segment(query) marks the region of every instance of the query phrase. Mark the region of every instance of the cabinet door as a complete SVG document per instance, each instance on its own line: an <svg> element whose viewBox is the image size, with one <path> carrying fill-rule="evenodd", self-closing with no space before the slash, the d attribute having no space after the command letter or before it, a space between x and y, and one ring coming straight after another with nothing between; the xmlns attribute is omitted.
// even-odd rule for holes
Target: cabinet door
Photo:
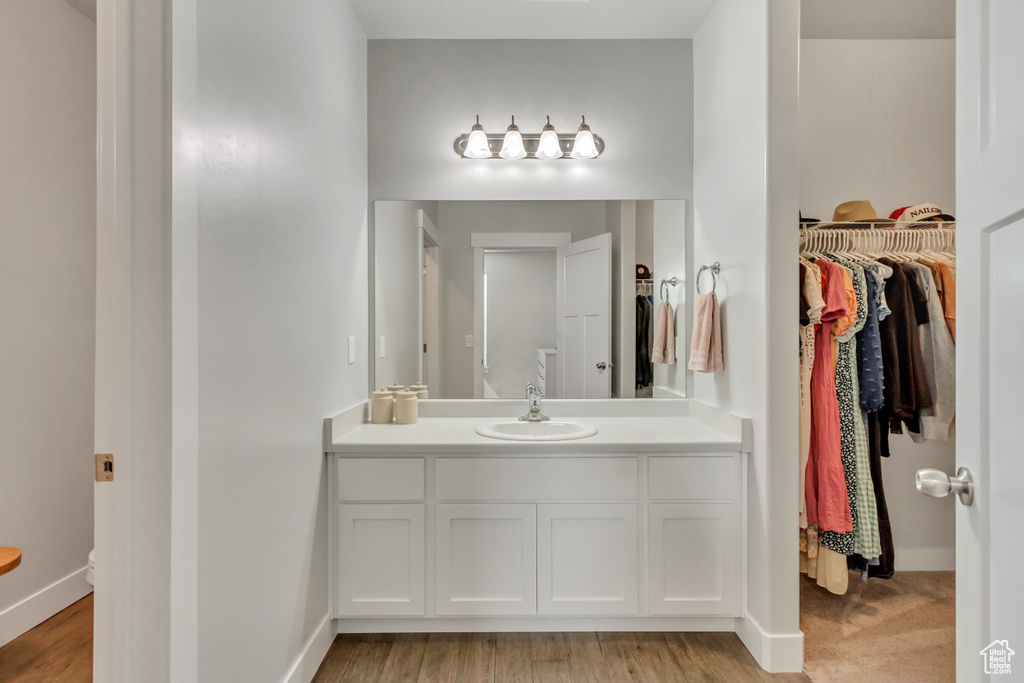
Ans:
<svg viewBox="0 0 1024 683"><path fill-rule="evenodd" d="M742 549L739 514L740 506L734 503L675 503L671 504L650 504L648 508L649 542L649 610L652 615L715 615L740 616L742 589Z"/></svg>
<svg viewBox="0 0 1024 683"><path fill-rule="evenodd" d="M438 615L519 615L536 613L536 506L531 504L438 504L436 508L437 542L436 593L436 610Z"/></svg>
<svg viewBox="0 0 1024 683"><path fill-rule="evenodd" d="M425 506L421 504L340 504L338 508L338 572L336 598L336 612L338 616L412 616L425 614Z"/></svg>
<svg viewBox="0 0 1024 683"><path fill-rule="evenodd" d="M636 614L638 605L638 532L636 503L623 504L544 504L538 506L538 613L543 614L576 615L607 615Z"/></svg>

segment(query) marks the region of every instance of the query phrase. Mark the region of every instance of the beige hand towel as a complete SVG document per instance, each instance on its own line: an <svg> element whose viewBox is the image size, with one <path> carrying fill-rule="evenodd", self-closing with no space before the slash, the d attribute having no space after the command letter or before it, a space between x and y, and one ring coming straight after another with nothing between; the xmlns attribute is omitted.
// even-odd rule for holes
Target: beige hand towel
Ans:
<svg viewBox="0 0 1024 683"><path fill-rule="evenodd" d="M651 359L653 363L672 364L676 362L673 312L671 305L666 302L661 302L657 310Z"/></svg>
<svg viewBox="0 0 1024 683"><path fill-rule="evenodd" d="M724 370L719 309L717 298L714 293L700 294L697 300L691 344L691 353L688 368L692 370L708 373L720 372Z"/></svg>

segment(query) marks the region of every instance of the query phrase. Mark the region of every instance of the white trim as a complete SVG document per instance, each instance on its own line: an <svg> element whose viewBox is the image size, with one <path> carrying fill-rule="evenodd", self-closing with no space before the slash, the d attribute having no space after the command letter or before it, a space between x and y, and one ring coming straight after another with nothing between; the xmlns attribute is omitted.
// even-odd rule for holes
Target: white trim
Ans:
<svg viewBox="0 0 1024 683"><path fill-rule="evenodd" d="M287 674L283 679L283 683L308 683L312 680L327 654L334 639L335 631L329 613L323 619L319 626L307 642L302 652Z"/></svg>
<svg viewBox="0 0 1024 683"><path fill-rule="evenodd" d="M895 568L896 572L917 571L955 571L955 548L895 548Z"/></svg>
<svg viewBox="0 0 1024 683"><path fill-rule="evenodd" d="M483 314L484 284L484 248L474 248L474 297L473 308L474 314L473 337L473 375L474 399L484 399L483 344L483 329L484 325Z"/></svg>
<svg viewBox="0 0 1024 683"><path fill-rule="evenodd" d="M171 82L173 106L172 126L171 231L170 277L171 281L171 429L169 657L168 668L170 680L191 680L198 677L199 623L198 591L199 465L199 305L198 184L201 150L198 120L197 0L175 0L171 20Z"/></svg>
<svg viewBox="0 0 1024 683"><path fill-rule="evenodd" d="M417 209L417 227L422 228L429 238L433 243L433 246L439 246L441 242L440 236L437 228L433 222L423 209Z"/></svg>
<svg viewBox="0 0 1024 683"><path fill-rule="evenodd" d="M734 632L734 623L741 620L731 617L661 617L641 616L619 617L566 617L529 615L525 616L478 617L380 618L344 618L335 620L337 633L410 633L427 632L450 633L473 632L537 632L618 631L655 632L667 631L686 632Z"/></svg>
<svg viewBox="0 0 1024 683"><path fill-rule="evenodd" d="M493 233L471 233L471 248L519 249L552 249L572 243L572 233L564 232L541 233L521 232L497 232Z"/></svg>
<svg viewBox="0 0 1024 683"><path fill-rule="evenodd" d="M803 672L804 635L801 631L791 634L769 634L749 615L735 619L735 631L745 646L764 671L772 673Z"/></svg>
<svg viewBox="0 0 1024 683"><path fill-rule="evenodd" d="M92 592L92 588L85 580L87 565L15 604L0 613L0 646L5 645L13 640Z"/></svg>

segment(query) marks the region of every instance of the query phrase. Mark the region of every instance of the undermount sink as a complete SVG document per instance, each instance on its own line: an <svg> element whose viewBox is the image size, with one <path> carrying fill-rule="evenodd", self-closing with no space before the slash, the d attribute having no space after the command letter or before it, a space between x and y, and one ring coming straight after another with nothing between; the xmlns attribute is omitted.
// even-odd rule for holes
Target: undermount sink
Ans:
<svg viewBox="0 0 1024 683"><path fill-rule="evenodd" d="M515 421L492 422L479 425L475 430L477 434L485 437L497 439L523 441L555 441L579 439L591 436L597 433L597 428L587 423L563 421Z"/></svg>

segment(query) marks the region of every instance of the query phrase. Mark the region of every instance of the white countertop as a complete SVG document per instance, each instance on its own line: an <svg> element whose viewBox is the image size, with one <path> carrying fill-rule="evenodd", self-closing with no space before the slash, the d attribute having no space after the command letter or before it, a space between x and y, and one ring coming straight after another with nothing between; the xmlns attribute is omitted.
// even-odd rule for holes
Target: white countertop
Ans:
<svg viewBox="0 0 1024 683"><path fill-rule="evenodd" d="M742 439L735 435L720 431L697 419L687 416L634 417L580 416L558 415L557 420L586 422L597 427L599 433L582 439L539 442L498 440L478 435L475 430L478 425L497 421L492 417L421 417L415 425L376 425L362 422L326 444L329 453L514 453L522 454L620 452L697 452L742 450Z"/></svg>

